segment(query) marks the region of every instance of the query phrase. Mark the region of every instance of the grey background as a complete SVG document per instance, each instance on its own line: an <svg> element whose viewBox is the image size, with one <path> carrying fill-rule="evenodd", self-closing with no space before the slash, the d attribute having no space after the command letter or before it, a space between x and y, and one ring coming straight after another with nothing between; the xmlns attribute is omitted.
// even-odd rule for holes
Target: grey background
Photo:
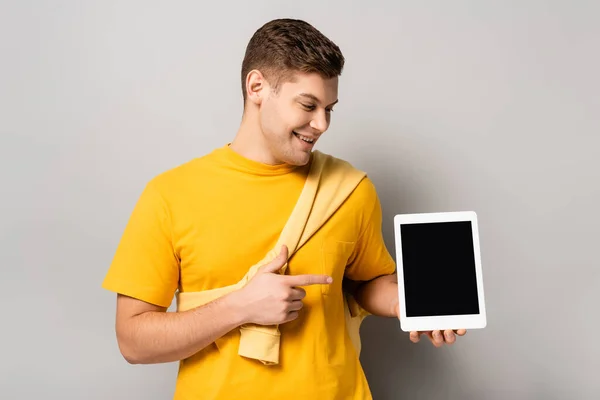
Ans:
<svg viewBox="0 0 600 400"><path fill-rule="evenodd" d="M0 397L4 399L166 399L172 396L177 365L130 366L120 357L114 335L114 296L99 287L133 206L146 181L158 173L231 141L242 116L239 70L245 46L255 29L274 17L306 18L339 44L347 58L332 126L318 147L363 167L376 183L383 203L385 239L393 255L392 215L403 212L475 210L479 217L489 327L470 332L454 346L435 350L427 341L412 345L394 320L369 318L364 326L364 365L376 399L596 399L600 396L599 305L600 143L600 51L599 2L587 1L454 1L349 3L339 0L282 3L274 1L225 2L203 5L197 1L93 1L2 1L0 8L0 176L2 184L0 235L0 299L4 307L1 334Z"/></svg>

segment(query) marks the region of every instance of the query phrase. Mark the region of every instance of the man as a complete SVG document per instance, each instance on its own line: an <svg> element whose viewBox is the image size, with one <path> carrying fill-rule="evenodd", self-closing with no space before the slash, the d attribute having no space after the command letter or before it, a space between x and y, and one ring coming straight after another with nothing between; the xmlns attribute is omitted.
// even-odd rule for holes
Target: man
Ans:
<svg viewBox="0 0 600 400"><path fill-rule="evenodd" d="M300 196L310 170L316 142L329 127L332 110L338 99L338 82L345 60L338 47L307 22L285 19L271 21L258 30L250 40L242 66L243 118L233 142L157 176L147 184L129 220L103 287L117 293L116 332L120 349L127 362L138 364L181 362L175 392L175 399L246 399L265 398L298 399L363 399L372 398L355 348L351 343L345 323L343 282L350 283L357 303L375 316L398 317L398 301L395 265L386 248L381 233L382 214L375 187L365 176L331 217L288 259L290 249L283 245L276 257L263 265L247 282L203 305L179 312L166 312L175 293L201 293L241 283L248 270L273 249ZM241 344L239 326L279 326L276 362L267 363L238 354ZM426 332L435 346L455 342L455 332ZM421 333L413 332L409 337L416 343Z"/></svg>

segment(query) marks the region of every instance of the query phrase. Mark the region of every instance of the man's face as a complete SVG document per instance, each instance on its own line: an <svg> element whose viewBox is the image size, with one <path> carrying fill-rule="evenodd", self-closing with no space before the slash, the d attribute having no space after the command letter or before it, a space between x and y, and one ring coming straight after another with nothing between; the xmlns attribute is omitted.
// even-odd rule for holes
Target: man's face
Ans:
<svg viewBox="0 0 600 400"><path fill-rule="evenodd" d="M319 74L296 74L293 80L281 83L276 94L271 89L260 107L260 118L261 130L267 145L274 159L281 163L285 163L293 165L304 165L308 163L312 150L320 136L329 128L332 108L337 101L338 91L338 78L324 79Z"/></svg>

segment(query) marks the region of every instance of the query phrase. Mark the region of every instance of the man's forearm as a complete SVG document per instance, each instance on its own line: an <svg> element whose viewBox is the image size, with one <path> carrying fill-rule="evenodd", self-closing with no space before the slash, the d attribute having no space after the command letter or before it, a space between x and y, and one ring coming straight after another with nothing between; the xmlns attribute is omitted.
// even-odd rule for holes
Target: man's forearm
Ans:
<svg viewBox="0 0 600 400"><path fill-rule="evenodd" d="M359 305L371 314L386 317L398 317L396 310L398 303L398 293L397 278L396 274L392 274L379 277L367 282L362 283L356 288L354 296Z"/></svg>
<svg viewBox="0 0 600 400"><path fill-rule="evenodd" d="M128 320L117 324L117 333L122 354L131 364L148 364L178 361L193 355L227 333L244 323L241 306L232 295L226 295L206 305L183 312L148 311L132 317Z"/></svg>

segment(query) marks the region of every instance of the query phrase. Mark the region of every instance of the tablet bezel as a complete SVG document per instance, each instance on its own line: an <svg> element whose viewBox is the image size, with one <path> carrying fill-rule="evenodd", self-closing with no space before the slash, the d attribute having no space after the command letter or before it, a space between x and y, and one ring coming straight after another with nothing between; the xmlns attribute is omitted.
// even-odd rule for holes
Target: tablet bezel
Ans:
<svg viewBox="0 0 600 400"><path fill-rule="evenodd" d="M478 221L477 214L473 211L459 211L456 212L416 213L395 215L394 221L399 303L400 307L400 325L402 330L406 332L417 331L427 331L453 329L480 329L485 327L487 323L481 261ZM480 314L416 317L406 317L406 305L404 287L404 277L402 253L402 240L400 227L404 224L438 222L451 222L454 221L471 221L472 229L478 298Z"/></svg>

